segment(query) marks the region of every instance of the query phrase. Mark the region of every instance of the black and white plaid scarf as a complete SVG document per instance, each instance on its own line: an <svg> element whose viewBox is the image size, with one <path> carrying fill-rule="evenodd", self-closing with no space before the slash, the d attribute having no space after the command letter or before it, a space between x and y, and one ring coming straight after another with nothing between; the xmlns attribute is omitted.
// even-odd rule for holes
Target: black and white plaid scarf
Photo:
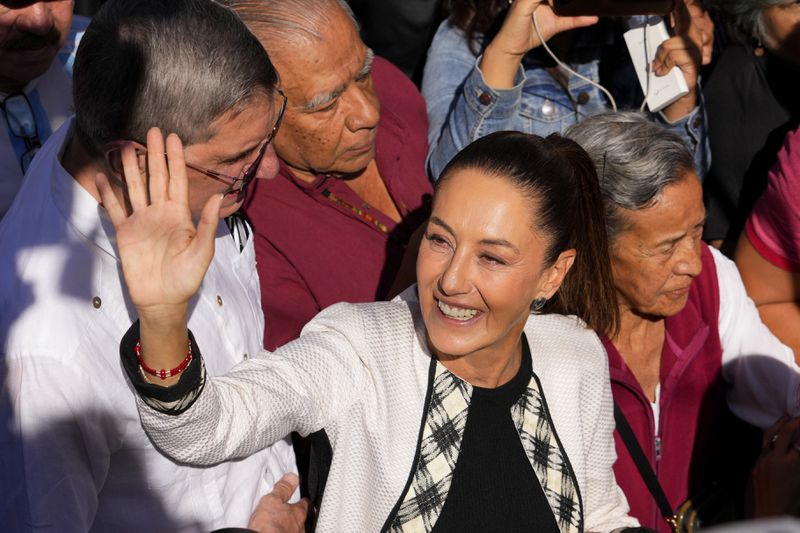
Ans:
<svg viewBox="0 0 800 533"><path fill-rule="evenodd" d="M416 468L394 516L390 518L385 530L393 532L430 532L434 526L446 501L459 453L466 423L472 391L471 385L455 376L435 360L435 368L431 393L418 450ZM538 377L533 373L525 392L512 408L511 413L527 456L542 486L561 533L581 533L583 529L583 509L577 482L565 452L555 431Z"/></svg>

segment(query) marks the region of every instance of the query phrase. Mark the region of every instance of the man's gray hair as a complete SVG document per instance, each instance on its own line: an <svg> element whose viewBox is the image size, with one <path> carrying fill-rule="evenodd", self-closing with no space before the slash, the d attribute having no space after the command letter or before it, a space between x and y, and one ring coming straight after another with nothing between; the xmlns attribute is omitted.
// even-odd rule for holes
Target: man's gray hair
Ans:
<svg viewBox="0 0 800 533"><path fill-rule="evenodd" d="M786 4L788 0L712 0L712 4L725 16L734 32L740 39L754 44L762 42L764 38L763 10L769 7Z"/></svg>
<svg viewBox="0 0 800 533"><path fill-rule="evenodd" d="M270 52L282 43L302 44L321 40L321 29L330 22L332 13L337 9L343 10L358 31L359 24L348 2L344 0L216 0L235 11L243 21L261 40L269 43L268 48Z"/></svg>
<svg viewBox="0 0 800 533"><path fill-rule="evenodd" d="M625 221L619 209L638 210L652 206L656 202L665 187L682 179L688 171L694 170L694 159L683 140L675 134L654 123L643 115L635 112L602 113L585 119L567 130L566 135L586 150L596 167L606 214L607 231L611 242L625 227Z"/></svg>
<svg viewBox="0 0 800 533"><path fill-rule="evenodd" d="M95 15L80 43L74 68L73 89L77 135L92 155L99 156L109 141L124 140L144 142L149 127L157 126L165 133L176 133L186 145L204 142L214 135L213 122L227 112L238 112L247 107L258 93L271 98L277 82L277 75L264 49L234 12L210 0L109 0Z"/></svg>

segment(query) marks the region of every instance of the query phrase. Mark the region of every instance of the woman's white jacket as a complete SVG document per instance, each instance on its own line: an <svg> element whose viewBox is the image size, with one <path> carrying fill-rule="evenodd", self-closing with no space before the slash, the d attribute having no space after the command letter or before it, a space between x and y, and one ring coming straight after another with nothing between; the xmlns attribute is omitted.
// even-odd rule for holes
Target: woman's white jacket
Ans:
<svg viewBox="0 0 800 533"><path fill-rule="evenodd" d="M138 399L143 426L159 448L180 462L206 465L249 455L294 431L306 435L325 428L334 452L317 525L318 532L429 531L439 515L450 485L466 420L472 387L443 368L428 352L414 286L391 302L363 304L337 304L322 312L305 327L300 338L271 353L265 352L238 365L228 376L209 379L193 406L178 416L160 413ZM524 447L562 531L608 531L638 524L628 515L627 501L616 483L612 469L615 459L613 410L606 355L597 336L576 318L558 315L531 315L525 327L534 370L525 396L511 411ZM486 483L503 483L497 478Z"/></svg>

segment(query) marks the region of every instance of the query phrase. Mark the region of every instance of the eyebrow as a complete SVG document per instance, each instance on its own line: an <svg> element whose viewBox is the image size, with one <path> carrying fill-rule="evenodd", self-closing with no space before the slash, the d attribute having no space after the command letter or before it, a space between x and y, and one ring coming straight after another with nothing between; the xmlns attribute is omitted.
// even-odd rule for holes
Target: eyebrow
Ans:
<svg viewBox="0 0 800 533"><path fill-rule="evenodd" d="M483 245L496 246L500 246L508 248L518 252L518 248L508 241L504 239L482 239L478 242ZM440 226L450 233L454 235L456 233L446 223L437 217L434 216L430 218L429 222L436 225Z"/></svg>
<svg viewBox="0 0 800 533"><path fill-rule="evenodd" d="M302 106L302 110L307 111L313 111L328 104L340 96L347 89L347 84L344 84L331 91L325 92L314 96L311 100ZM356 81L362 79L368 75L371 71L374 58L374 53L372 49L367 48L365 59L361 67L355 76Z"/></svg>
<svg viewBox="0 0 800 533"><path fill-rule="evenodd" d="M683 233L683 234L673 237L665 239L656 244L656 247L659 247L667 245L672 245L676 243L685 237L689 233ZM692 229L702 228L705 224L708 217L708 213L705 213L701 221L694 225Z"/></svg>
<svg viewBox="0 0 800 533"><path fill-rule="evenodd" d="M253 153L261 144L264 140L260 140L259 142L233 155L225 157L218 159L219 164L230 164L239 162L245 159L249 155Z"/></svg>

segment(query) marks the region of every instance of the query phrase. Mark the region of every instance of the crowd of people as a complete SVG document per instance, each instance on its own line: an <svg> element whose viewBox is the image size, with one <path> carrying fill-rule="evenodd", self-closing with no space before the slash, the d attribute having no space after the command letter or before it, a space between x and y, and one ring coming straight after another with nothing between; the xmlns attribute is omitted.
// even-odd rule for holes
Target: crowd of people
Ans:
<svg viewBox="0 0 800 533"><path fill-rule="evenodd" d="M677 0L663 19L672 31L649 66L656 77L678 71L689 89L662 109L650 113L622 37L626 29L653 19L559 15L543 0L348 1L342 0L107 0L91 17L75 16L73 0L0 2L0 399L0 529L13 532L254 531L593 532L800 531L800 217L800 116L793 92L800 79L800 3L787 0Z"/></svg>

